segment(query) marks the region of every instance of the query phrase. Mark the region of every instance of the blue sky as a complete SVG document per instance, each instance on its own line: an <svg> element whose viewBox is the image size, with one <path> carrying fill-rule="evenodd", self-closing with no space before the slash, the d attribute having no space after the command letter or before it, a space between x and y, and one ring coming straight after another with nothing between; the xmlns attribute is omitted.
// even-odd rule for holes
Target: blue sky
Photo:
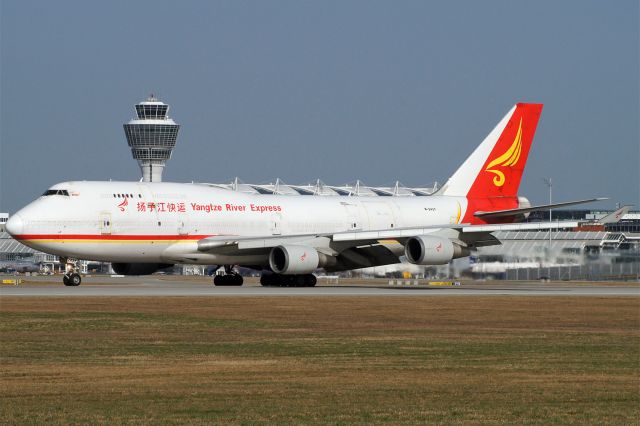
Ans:
<svg viewBox="0 0 640 426"><path fill-rule="evenodd" d="M133 105L152 92L171 105L171 116L182 125L176 150L163 175L166 181L224 182L236 176L251 183L269 182L278 177L289 183L305 183L319 178L333 185L360 180L373 185L390 185L399 180L410 187L445 181L515 102L522 101L543 102L545 106L519 192L538 204L549 198L542 177L553 177L555 201L608 195L612 200L592 207L612 207L616 202L640 204L639 60L638 1L433 2L421 1L227 1L223 2L117 1L2 1L0 5L0 211L14 212L56 182L68 180L138 180L141 173L126 144L122 124L134 116Z"/></svg>

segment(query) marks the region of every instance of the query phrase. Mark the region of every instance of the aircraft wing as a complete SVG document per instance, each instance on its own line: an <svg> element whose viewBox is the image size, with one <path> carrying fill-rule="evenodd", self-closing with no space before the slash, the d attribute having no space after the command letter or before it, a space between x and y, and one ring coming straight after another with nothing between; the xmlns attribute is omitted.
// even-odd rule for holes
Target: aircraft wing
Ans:
<svg viewBox="0 0 640 426"><path fill-rule="evenodd" d="M208 237L198 241L198 251L230 256L253 255L268 255L274 247L285 245L297 245L311 247L324 256L336 259L336 263L324 269L334 271L361 268L398 263L405 252L404 245L409 238L419 236L432 236L448 239L459 246L471 249L486 246L498 245L502 244L492 233L498 231L513 231L559 229L579 226L579 221L559 221L551 223L542 222L486 225L454 224L398 229L388 229L372 231L356 231L321 234L278 235L261 237L239 236L220 236Z"/></svg>
<svg viewBox="0 0 640 426"><path fill-rule="evenodd" d="M257 237L235 236L208 237L198 241L198 250L204 252L214 252L231 254L245 250L269 249L284 244L308 245L328 254L332 246L345 248L391 241L399 242L415 236L428 235L443 235L477 246L476 242L486 245L495 245L501 243L489 233L500 231L517 231L573 228L579 225L579 221L559 221L551 223L544 222L480 225L461 224L451 225L437 225L424 227L389 229L370 231L353 231L328 234L310 234L284 235Z"/></svg>
<svg viewBox="0 0 640 426"><path fill-rule="evenodd" d="M444 229L462 229L461 225L437 225L425 227L388 229L373 231L359 231L335 233L280 235L258 237L244 236L218 236L208 237L198 241L198 250L205 252L224 252L231 247L240 250L270 248L285 244L299 244L310 245L317 248L319 241L323 243L332 242L364 244L371 241L408 238L414 236L430 233Z"/></svg>
<svg viewBox="0 0 640 426"><path fill-rule="evenodd" d="M374 240L396 238L407 238L421 235L432 234L438 230L449 229L456 230L463 233L481 233L501 231L540 230L569 228L578 227L579 221L560 221L551 223L543 222L522 223L506 224L478 225L463 224L459 225L441 225L429 227L399 229L393 230L349 232L334 234L333 241L367 240Z"/></svg>

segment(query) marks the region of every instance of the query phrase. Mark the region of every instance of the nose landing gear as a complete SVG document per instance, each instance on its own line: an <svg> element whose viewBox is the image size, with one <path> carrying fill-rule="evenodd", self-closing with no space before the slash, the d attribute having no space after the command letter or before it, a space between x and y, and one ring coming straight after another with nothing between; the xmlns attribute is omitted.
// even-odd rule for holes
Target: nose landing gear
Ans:
<svg viewBox="0 0 640 426"><path fill-rule="evenodd" d="M78 286L81 284L82 280L80 273L80 270L77 265L77 261L71 259L60 257L60 263L65 264L65 272L63 276L63 282L65 286Z"/></svg>

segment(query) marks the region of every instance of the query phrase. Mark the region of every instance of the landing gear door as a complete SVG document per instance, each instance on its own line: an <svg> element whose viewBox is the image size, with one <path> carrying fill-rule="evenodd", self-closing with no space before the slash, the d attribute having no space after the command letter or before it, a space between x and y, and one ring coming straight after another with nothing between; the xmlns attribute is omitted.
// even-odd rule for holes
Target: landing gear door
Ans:
<svg viewBox="0 0 640 426"><path fill-rule="evenodd" d="M111 233L112 226L111 219L111 215L112 214L104 212L106 213L100 213L99 218L99 226L100 234L103 235L110 235Z"/></svg>

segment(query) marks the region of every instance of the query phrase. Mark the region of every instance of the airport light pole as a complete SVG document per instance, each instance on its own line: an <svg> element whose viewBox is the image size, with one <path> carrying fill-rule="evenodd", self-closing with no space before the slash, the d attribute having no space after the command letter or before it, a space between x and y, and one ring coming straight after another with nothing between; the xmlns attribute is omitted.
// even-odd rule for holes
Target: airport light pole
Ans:
<svg viewBox="0 0 640 426"><path fill-rule="evenodd" d="M548 178L543 178L544 182L548 186L549 190L549 203L551 206L552 202L552 178L550 177ZM552 210L550 207L549 212L549 221L550 225L549 232L549 256L550 256L552 241L551 227L552 225Z"/></svg>

